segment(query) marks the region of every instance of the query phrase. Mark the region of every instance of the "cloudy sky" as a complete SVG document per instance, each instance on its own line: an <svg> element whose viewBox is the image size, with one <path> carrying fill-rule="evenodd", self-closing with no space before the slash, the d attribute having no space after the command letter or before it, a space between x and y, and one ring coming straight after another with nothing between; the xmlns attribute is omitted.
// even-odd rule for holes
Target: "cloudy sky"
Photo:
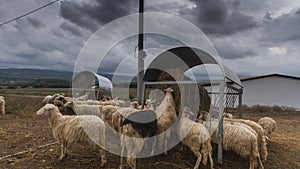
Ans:
<svg viewBox="0 0 300 169"><path fill-rule="evenodd" d="M178 16L184 18L198 27L209 37L226 66L241 75L247 76L274 73L281 73L300 77L300 4L300 0L284 0L278 1L268 0L156 0L145 0L145 12L161 12ZM92 34L106 24L116 19L138 11L138 0L63 0L28 16L0 27L0 68L34 68L64 70L72 71L82 47ZM0 0L0 24L52 1L50 0ZM122 60L118 54L122 49L133 52L136 38L131 38L126 44L120 45L112 49L110 59ZM176 42L161 38L148 38L146 43L151 47L151 42L164 44L169 42L171 46ZM109 65L106 70L110 70Z"/></svg>

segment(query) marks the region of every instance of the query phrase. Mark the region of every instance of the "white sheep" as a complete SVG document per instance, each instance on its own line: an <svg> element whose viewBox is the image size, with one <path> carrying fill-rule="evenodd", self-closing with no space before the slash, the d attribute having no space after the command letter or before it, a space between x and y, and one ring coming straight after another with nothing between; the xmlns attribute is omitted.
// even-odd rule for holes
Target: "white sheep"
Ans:
<svg viewBox="0 0 300 169"><path fill-rule="evenodd" d="M139 103L137 101L134 101L130 102L130 107L133 108L138 109L139 107Z"/></svg>
<svg viewBox="0 0 300 169"><path fill-rule="evenodd" d="M185 107L184 106L183 111L181 117L178 123L177 130L178 137L180 138L181 142L189 148L194 154L197 158L197 160L195 164L194 169L198 169L202 160L203 165L207 165L207 158L209 158L210 164L210 168L212 169L213 167L212 152L212 147L210 142L211 140L209 132L203 124L197 123L189 119L189 115L193 115L189 108Z"/></svg>
<svg viewBox="0 0 300 169"><path fill-rule="evenodd" d="M54 95L49 95L45 96L42 102L44 104L53 104L55 99L60 96L63 96L60 94L52 94Z"/></svg>
<svg viewBox="0 0 300 169"><path fill-rule="evenodd" d="M146 138L152 137L156 134L157 130L157 122L156 113L152 110L141 110L143 111L135 110L137 111L130 114L126 117L122 123L122 129L123 127L121 138L121 146L120 169L123 169L123 159L122 157L124 154L126 148L127 154L127 163L131 168L136 169L136 157L141 151L146 140Z"/></svg>
<svg viewBox="0 0 300 169"><path fill-rule="evenodd" d="M66 108L64 109L68 109L68 108L73 110L77 115L95 115L99 117L102 117L101 112L102 105L84 105L86 104L80 105L76 104L76 102L72 101L70 102L65 103L64 107Z"/></svg>
<svg viewBox="0 0 300 169"><path fill-rule="evenodd" d="M89 95L91 95L89 93L91 92L87 91L83 94L85 95L83 95L76 97L76 100L81 101L85 101L89 99Z"/></svg>
<svg viewBox="0 0 300 169"><path fill-rule="evenodd" d="M223 117L229 119L234 119L233 115L230 113L223 113Z"/></svg>
<svg viewBox="0 0 300 169"><path fill-rule="evenodd" d="M136 112L137 110L137 109L129 107L125 108L123 108L119 109L112 114L112 127L118 132L122 133L122 125L125 118L132 113Z"/></svg>
<svg viewBox="0 0 300 169"><path fill-rule="evenodd" d="M116 97L112 100L110 101L112 101L112 105L119 107L125 107L125 101L121 100L120 101L118 97Z"/></svg>
<svg viewBox="0 0 300 169"><path fill-rule="evenodd" d="M164 98L161 103L161 104L156 107L155 112L157 113L157 117L158 133L156 134L159 134L158 138L159 144L160 142L159 147L162 148L162 144L164 144L164 151L166 155L167 153L167 149L168 143L167 145L169 138L170 140L171 132L172 128L171 127L174 123L176 121L176 117L175 102L172 95L173 90L170 88L168 88L164 90L166 93ZM153 145L153 148L151 154L154 154L154 150L156 145L156 140Z"/></svg>
<svg viewBox="0 0 300 169"><path fill-rule="evenodd" d="M259 149L261 158L265 161L266 160L268 155L266 141L266 136L265 136L263 128L257 123L253 121L249 120L241 119L228 119L224 118L225 122L233 122L242 123L248 125L250 127L257 133L258 137Z"/></svg>
<svg viewBox="0 0 300 169"><path fill-rule="evenodd" d="M208 120L209 116L209 113L206 111L202 110L201 109L200 114L196 119L195 122L197 122L203 124L203 122Z"/></svg>
<svg viewBox="0 0 300 169"><path fill-rule="evenodd" d="M4 96L0 96L0 114L6 115L5 114L5 100Z"/></svg>
<svg viewBox="0 0 300 169"><path fill-rule="evenodd" d="M51 126L54 138L61 144L61 154L58 160L62 160L67 154L67 149L70 144L82 142L83 143L91 145L95 147L96 145L99 149L99 153L101 158L101 165L99 166L104 166L106 162L105 152L104 148L105 144L105 125L103 121L99 117L91 115L79 116L63 116L55 105L51 104L47 104L37 111L37 115L44 115L48 116L50 125Z"/></svg>
<svg viewBox="0 0 300 169"><path fill-rule="evenodd" d="M107 106L103 106L101 109L101 111L102 119L107 122L111 127L112 125L112 117L113 113L117 111L117 107L112 105L105 105Z"/></svg>
<svg viewBox="0 0 300 169"><path fill-rule="evenodd" d="M269 138L271 133L272 133L277 130L277 124L275 120L269 117L264 117L258 120L258 124L260 124L264 130L265 134L266 135L268 140L270 140Z"/></svg>
<svg viewBox="0 0 300 169"><path fill-rule="evenodd" d="M249 158L250 163L250 167L248 168L252 169L256 168L258 163L262 169L264 168L262 163L260 157L258 149L258 140L256 132L250 127L244 124L240 123L233 122L223 123L223 148L226 150L230 150L235 152L241 156L245 158ZM218 136L218 129L213 133L212 137L217 138Z"/></svg>
<svg viewBox="0 0 300 169"><path fill-rule="evenodd" d="M100 101L94 100L88 100L87 99L86 104L91 105L101 105Z"/></svg>

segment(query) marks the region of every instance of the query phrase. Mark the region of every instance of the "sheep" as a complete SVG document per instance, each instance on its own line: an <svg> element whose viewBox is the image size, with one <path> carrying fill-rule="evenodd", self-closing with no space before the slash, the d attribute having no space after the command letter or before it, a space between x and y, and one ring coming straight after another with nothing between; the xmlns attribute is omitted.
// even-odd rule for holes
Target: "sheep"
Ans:
<svg viewBox="0 0 300 169"><path fill-rule="evenodd" d="M130 107L126 107L128 108L123 108L119 109L112 114L112 121L111 123L113 128L118 132L122 133L122 126L123 122L128 115L137 111L138 110Z"/></svg>
<svg viewBox="0 0 300 169"><path fill-rule="evenodd" d="M100 101L94 100L88 100L87 99L86 104L91 105L101 105Z"/></svg>
<svg viewBox="0 0 300 169"><path fill-rule="evenodd" d="M121 100L120 101L118 97L115 97L112 101L111 99L111 104L116 106L119 107L125 107L125 101Z"/></svg>
<svg viewBox="0 0 300 169"><path fill-rule="evenodd" d="M56 140L61 144L61 154L58 160L62 160L67 154L67 149L71 144L80 142L91 145L95 147L96 145L99 149L99 153L101 158L101 165L99 166L104 166L106 162L106 153L104 149L105 143L105 125L103 121L98 117L93 115L77 116L63 116L55 105L51 104L47 104L37 111L37 115L43 115L48 116L49 122L52 129L53 135Z"/></svg>
<svg viewBox="0 0 300 169"><path fill-rule="evenodd" d="M141 151L145 142L145 138L152 137L156 134L157 130L157 121L156 114L154 111L150 110L144 110L140 111L137 111L130 114L126 117L122 123L123 128L121 138L121 146L120 169L123 169L124 165L122 156L124 155L125 148L127 151L127 163L131 168L136 169L136 158L137 154Z"/></svg>
<svg viewBox="0 0 300 169"><path fill-rule="evenodd" d="M189 115L193 115L189 109L190 108L184 107L183 110L181 117L179 120L177 128L177 132L178 136L181 140L181 142L189 148L194 154L197 158L197 160L195 164L194 169L198 169L202 160L203 164L207 166L207 158L209 158L210 164L210 168L212 169L213 167L212 152L211 140L209 132L203 124L197 123L189 119Z"/></svg>
<svg viewBox="0 0 300 169"><path fill-rule="evenodd" d="M200 116L196 118L195 122L197 122L203 124L203 122L208 120L209 113L207 111L201 110L200 112Z"/></svg>
<svg viewBox="0 0 300 169"><path fill-rule="evenodd" d="M5 100L4 96L0 96L0 114L6 115L5 114Z"/></svg>
<svg viewBox="0 0 300 169"><path fill-rule="evenodd" d="M233 115L230 113L223 113L223 117L229 119L234 119Z"/></svg>
<svg viewBox="0 0 300 169"><path fill-rule="evenodd" d="M223 146L224 150L231 150L235 152L241 156L245 158L249 158L250 164L250 169L253 169L257 167L257 161L262 169L264 168L262 163L260 157L258 149L258 141L256 132L250 127L244 124L240 123L233 122L223 123ZM218 137L218 128L211 136L215 138Z"/></svg>
<svg viewBox="0 0 300 169"><path fill-rule="evenodd" d="M154 103L157 101L154 99L146 99L145 101L145 105L144 110L150 109L151 110L155 110L156 109L154 105Z"/></svg>
<svg viewBox="0 0 300 169"><path fill-rule="evenodd" d="M49 103L52 104L53 104L55 99L60 96L63 96L60 94L56 94L52 95L49 95L45 96L42 102L44 105Z"/></svg>
<svg viewBox="0 0 300 169"><path fill-rule="evenodd" d="M111 127L112 125L112 117L113 113L117 111L117 107L112 105L105 105L107 106L103 106L101 109L102 119L107 122Z"/></svg>
<svg viewBox="0 0 300 169"><path fill-rule="evenodd" d="M158 129L158 133L156 134L160 134L158 138L159 140L160 146L159 146L161 149L163 142L164 144L164 151L166 155L167 153L167 143L171 135L171 127L175 121L177 117L176 114L175 106L175 102L172 95L173 90L170 88L165 89L165 93L166 92L165 96L160 105L157 106L155 112L157 113L158 121L157 119ZM156 140L153 145L152 153L151 153L153 156L156 143Z"/></svg>
<svg viewBox="0 0 300 169"><path fill-rule="evenodd" d="M248 125L250 127L257 133L258 137L258 141L259 145L258 145L260 153L261 158L265 161L267 160L268 152L267 153L266 139L263 128L257 123L253 121L249 120L241 119L228 119L224 118L225 122L233 122L242 123Z"/></svg>
<svg viewBox="0 0 300 169"><path fill-rule="evenodd" d="M133 108L138 109L139 105L140 104L136 101L132 101L130 104L130 107Z"/></svg>
<svg viewBox="0 0 300 169"><path fill-rule="evenodd" d="M258 120L258 124L260 124L264 130L264 132L268 141L270 140L269 138L271 133L277 130L277 124L275 120L269 117L264 117Z"/></svg>
<svg viewBox="0 0 300 169"><path fill-rule="evenodd" d="M99 117L102 117L101 112L101 110L102 106L100 105L79 105L75 103L77 102L72 101L70 102L66 102L64 106L66 110L71 109L78 115L95 115Z"/></svg>
<svg viewBox="0 0 300 169"><path fill-rule="evenodd" d="M85 95L82 95L76 98L76 100L81 101L85 101L89 99L89 95L91 95L89 93L91 92L87 91L83 94Z"/></svg>

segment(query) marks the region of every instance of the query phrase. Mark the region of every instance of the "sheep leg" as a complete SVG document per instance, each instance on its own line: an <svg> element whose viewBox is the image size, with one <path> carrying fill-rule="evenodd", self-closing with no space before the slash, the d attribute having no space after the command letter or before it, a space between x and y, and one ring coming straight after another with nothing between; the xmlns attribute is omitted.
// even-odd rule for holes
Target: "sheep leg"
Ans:
<svg viewBox="0 0 300 169"><path fill-rule="evenodd" d="M62 159L66 156L67 152L67 144L66 146L63 142L61 145L61 154L59 158L59 160L64 160Z"/></svg>
<svg viewBox="0 0 300 169"><path fill-rule="evenodd" d="M213 162L212 155L211 153L208 154L210 163L210 168L213 169L213 164L214 166Z"/></svg>
<svg viewBox="0 0 300 169"><path fill-rule="evenodd" d="M196 155L194 156L197 156L197 160L195 164L194 169L198 169L199 168L202 157L202 156L198 149L196 148L191 148L192 152Z"/></svg>
<svg viewBox="0 0 300 169"><path fill-rule="evenodd" d="M152 150L150 155L153 156L154 154L154 153L156 146L157 138L155 138L153 143Z"/></svg>
<svg viewBox="0 0 300 169"><path fill-rule="evenodd" d="M106 151L104 149L100 148L99 151L99 152L101 159L101 163L100 167L103 167L106 163Z"/></svg>
<svg viewBox="0 0 300 169"><path fill-rule="evenodd" d="M124 158L123 160L125 146L124 145L123 139L121 137L121 149L120 162L120 169L123 169L124 167Z"/></svg>
<svg viewBox="0 0 300 169"><path fill-rule="evenodd" d="M170 131L171 130L165 132L165 146L164 144L165 147L164 148L165 152L164 150L165 155L167 155L167 151L168 145L167 143L169 138L170 138L170 133L171 135Z"/></svg>
<svg viewBox="0 0 300 169"><path fill-rule="evenodd" d="M255 169L257 165L257 163L256 159L257 159L254 155L250 155L250 159L249 157L250 164L249 169Z"/></svg>
<svg viewBox="0 0 300 169"><path fill-rule="evenodd" d="M261 169L264 169L264 167L261 160L260 156L258 154L257 159L258 161Z"/></svg>

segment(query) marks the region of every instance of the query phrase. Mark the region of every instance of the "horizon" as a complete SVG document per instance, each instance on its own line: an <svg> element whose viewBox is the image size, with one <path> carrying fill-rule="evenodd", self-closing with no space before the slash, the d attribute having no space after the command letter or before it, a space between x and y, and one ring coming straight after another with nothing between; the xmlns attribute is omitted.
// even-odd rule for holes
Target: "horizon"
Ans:
<svg viewBox="0 0 300 169"><path fill-rule="evenodd" d="M151 1L145 1L145 12L162 12L183 18L196 26L206 34L220 56L224 64L236 73L239 77L264 75L276 73L300 77L300 61L299 56L300 32L298 32L300 15L300 2L289 0L277 2L269 0L264 1L230 0L213 1L191 0L168 0L163 2L156 0ZM22 68L67 71L73 72L77 58L85 44L94 32L118 18L137 12L137 1L104 1L100 4L97 0L89 0L96 5L90 7L94 10L87 10L91 5L87 2L76 1L63 1L53 4L42 10L0 27L0 52L0 68ZM137 42L137 37L131 37L120 42L107 53L104 65L102 74L109 74L119 62L133 53ZM20 2L16 0L0 2L0 23L4 22L38 7L46 3L39 1L28 1ZM145 48L168 48L181 43L176 40L156 35L145 35ZM76 10L82 15L77 16Z"/></svg>

